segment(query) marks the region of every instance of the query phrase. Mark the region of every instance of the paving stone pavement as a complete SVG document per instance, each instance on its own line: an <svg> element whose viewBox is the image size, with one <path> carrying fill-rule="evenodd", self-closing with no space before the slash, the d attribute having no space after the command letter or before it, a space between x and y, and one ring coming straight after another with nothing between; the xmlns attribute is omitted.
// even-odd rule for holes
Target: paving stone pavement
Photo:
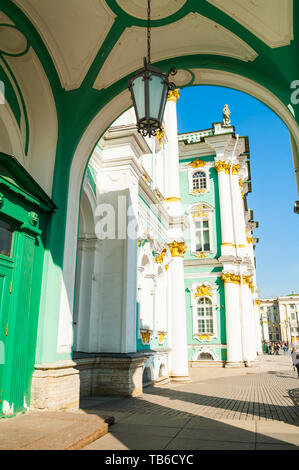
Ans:
<svg viewBox="0 0 299 470"><path fill-rule="evenodd" d="M111 426L109 434L89 445L85 449L111 450L198 449L249 449L253 450L266 449L299 449L299 379L292 367L289 355L262 356L257 367L237 369L190 368L192 382L184 384L171 383L145 388L143 395L137 398L108 398L98 397L82 400L82 409L92 413L92 409L115 416L115 424Z"/></svg>

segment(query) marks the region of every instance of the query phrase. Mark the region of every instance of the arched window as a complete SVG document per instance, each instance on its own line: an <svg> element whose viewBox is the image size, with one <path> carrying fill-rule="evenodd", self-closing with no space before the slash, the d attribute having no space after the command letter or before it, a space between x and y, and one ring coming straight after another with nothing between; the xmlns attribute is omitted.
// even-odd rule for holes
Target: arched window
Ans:
<svg viewBox="0 0 299 470"><path fill-rule="evenodd" d="M192 180L193 186L193 190L196 190L207 189L207 185L206 176L205 172L200 171L193 173Z"/></svg>
<svg viewBox="0 0 299 470"><path fill-rule="evenodd" d="M209 298L205 297L200 297L197 301L197 306L196 304L197 312L197 334L213 334L214 332L213 309L212 302Z"/></svg>

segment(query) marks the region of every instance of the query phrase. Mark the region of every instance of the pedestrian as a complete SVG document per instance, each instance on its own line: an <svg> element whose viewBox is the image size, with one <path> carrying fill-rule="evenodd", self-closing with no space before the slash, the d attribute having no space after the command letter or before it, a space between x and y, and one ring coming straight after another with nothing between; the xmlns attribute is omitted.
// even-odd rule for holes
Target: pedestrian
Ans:
<svg viewBox="0 0 299 470"><path fill-rule="evenodd" d="M297 369L298 379L299 377L299 352L296 351L295 348L292 348L291 357L292 358L293 370Z"/></svg>

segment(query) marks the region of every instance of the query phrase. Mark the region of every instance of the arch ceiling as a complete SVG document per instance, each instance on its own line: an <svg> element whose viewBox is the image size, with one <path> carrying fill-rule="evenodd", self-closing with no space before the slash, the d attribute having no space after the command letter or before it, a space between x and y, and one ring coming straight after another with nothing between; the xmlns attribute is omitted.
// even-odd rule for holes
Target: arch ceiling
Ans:
<svg viewBox="0 0 299 470"><path fill-rule="evenodd" d="M2 0L0 16L0 80L5 83L5 96L18 128L23 154L17 156L49 194L56 190L52 186L54 174L60 171L59 154L63 155L69 173L72 157L84 132L95 117L106 104L127 88L127 77L142 66L142 59L146 52L147 0L25 0ZM298 30L299 16L299 2L290 0L183 0L152 0L152 61L165 71L174 65L178 70L175 80L178 87L201 83L199 70L214 70L237 75L264 88L279 100L289 116L298 124L299 118L298 104L291 101L292 83L299 78Z"/></svg>

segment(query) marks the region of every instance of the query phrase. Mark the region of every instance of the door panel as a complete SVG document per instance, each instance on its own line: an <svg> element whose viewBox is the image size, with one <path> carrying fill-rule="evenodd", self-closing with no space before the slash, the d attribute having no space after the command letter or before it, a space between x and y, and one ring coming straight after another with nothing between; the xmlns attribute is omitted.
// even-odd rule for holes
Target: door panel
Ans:
<svg viewBox="0 0 299 470"><path fill-rule="evenodd" d="M6 377L6 359L8 352L9 320L11 289L12 275L13 269L1 265L0 261L0 418L2 414L3 402L5 401Z"/></svg>

